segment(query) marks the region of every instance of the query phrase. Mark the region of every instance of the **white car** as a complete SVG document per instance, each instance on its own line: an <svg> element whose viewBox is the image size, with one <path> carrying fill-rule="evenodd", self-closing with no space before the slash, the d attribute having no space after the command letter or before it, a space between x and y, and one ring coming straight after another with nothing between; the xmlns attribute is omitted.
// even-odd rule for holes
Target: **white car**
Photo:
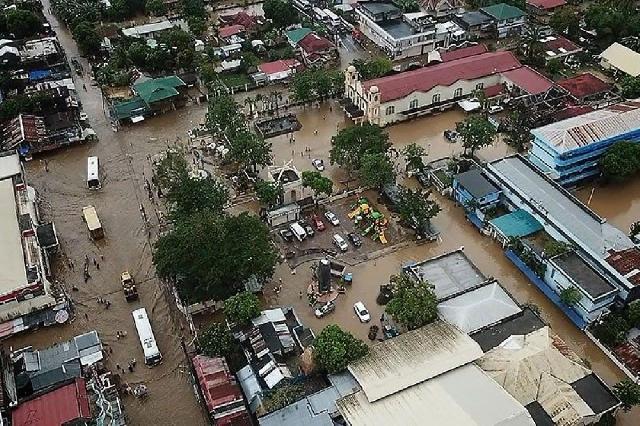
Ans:
<svg viewBox="0 0 640 426"><path fill-rule="evenodd" d="M88 115L84 112L80 112L79 117L79 118L81 121L85 121L88 120Z"/></svg>
<svg viewBox="0 0 640 426"><path fill-rule="evenodd" d="M320 171L320 172L325 170L325 168L323 160L318 159L314 159L312 160L312 164L316 169L316 170Z"/></svg>
<svg viewBox="0 0 640 426"><path fill-rule="evenodd" d="M333 237L333 241L336 246L343 252L346 252L348 249L348 245L342 236L336 233Z"/></svg>
<svg viewBox="0 0 640 426"><path fill-rule="evenodd" d="M488 112L490 114L495 114L504 111L504 107L500 105L494 105L489 107Z"/></svg>
<svg viewBox="0 0 640 426"><path fill-rule="evenodd" d="M338 218L333 212L329 211L326 211L324 215L325 217L332 225L337 226L341 223L340 222Z"/></svg>
<svg viewBox="0 0 640 426"><path fill-rule="evenodd" d="M370 321L370 315L368 311L363 303L359 301L354 304L354 310L360 321L360 322L365 323Z"/></svg>

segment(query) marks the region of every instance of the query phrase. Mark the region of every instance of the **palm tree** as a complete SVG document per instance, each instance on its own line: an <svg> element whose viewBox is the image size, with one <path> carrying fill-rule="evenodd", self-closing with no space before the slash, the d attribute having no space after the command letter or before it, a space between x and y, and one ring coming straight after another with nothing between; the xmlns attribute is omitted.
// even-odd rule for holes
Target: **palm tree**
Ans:
<svg viewBox="0 0 640 426"><path fill-rule="evenodd" d="M543 60L543 43L540 41L543 37L540 26L533 25L524 33L520 39L519 51L522 56L524 56L525 60L528 64L538 66L542 65L541 61Z"/></svg>

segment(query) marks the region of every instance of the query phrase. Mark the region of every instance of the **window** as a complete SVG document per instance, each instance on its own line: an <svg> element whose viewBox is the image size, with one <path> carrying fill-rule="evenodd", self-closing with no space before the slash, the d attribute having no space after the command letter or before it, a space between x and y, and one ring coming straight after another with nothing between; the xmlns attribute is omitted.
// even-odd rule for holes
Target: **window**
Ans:
<svg viewBox="0 0 640 426"><path fill-rule="evenodd" d="M483 89L484 85L483 83L479 83L477 84L476 85L476 89L479 90Z"/></svg>
<svg viewBox="0 0 640 426"><path fill-rule="evenodd" d="M415 99L411 101L409 105L409 109L416 109L418 106L418 101L419 100Z"/></svg>
<svg viewBox="0 0 640 426"><path fill-rule="evenodd" d="M436 94L434 95L433 95L432 99L432 103L436 103L440 102L440 94Z"/></svg>
<svg viewBox="0 0 640 426"><path fill-rule="evenodd" d="M455 98L462 96L462 88L457 88L454 92L454 97L457 97Z"/></svg>
<svg viewBox="0 0 640 426"><path fill-rule="evenodd" d="M388 106L386 109L386 115L389 115L394 114L395 110L394 106Z"/></svg>

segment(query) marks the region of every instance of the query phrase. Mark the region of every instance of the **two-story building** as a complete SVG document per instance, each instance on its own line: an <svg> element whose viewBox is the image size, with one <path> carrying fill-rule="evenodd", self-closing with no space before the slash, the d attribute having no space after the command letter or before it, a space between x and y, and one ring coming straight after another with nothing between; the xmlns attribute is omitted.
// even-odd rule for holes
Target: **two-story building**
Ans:
<svg viewBox="0 0 640 426"><path fill-rule="evenodd" d="M430 15L437 19L447 18L462 12L464 8L464 0L420 0L419 2L422 9Z"/></svg>
<svg viewBox="0 0 640 426"><path fill-rule="evenodd" d="M526 0L526 11L537 19L541 21L546 22L550 16L552 14L567 4L567 0Z"/></svg>
<svg viewBox="0 0 640 426"><path fill-rule="evenodd" d="M493 29L497 38L503 38L517 36L521 35L524 29L526 22L526 13L514 6L504 3L497 4L481 8L480 11L487 16L491 18L493 25Z"/></svg>
<svg viewBox="0 0 640 426"><path fill-rule="evenodd" d="M622 102L611 106L534 129L531 132L534 138L529 155L530 160L551 178L566 186L571 186L600 174L599 161L608 148L618 141L640 141L640 99Z"/></svg>
<svg viewBox="0 0 640 426"><path fill-rule="evenodd" d="M466 32L456 24L452 22L447 26L437 26L434 18L425 12L405 13L392 3L371 1L358 3L355 9L356 16L359 23L359 32L376 45L392 59L401 59L426 54L437 49L446 49L450 46L462 43L466 40Z"/></svg>

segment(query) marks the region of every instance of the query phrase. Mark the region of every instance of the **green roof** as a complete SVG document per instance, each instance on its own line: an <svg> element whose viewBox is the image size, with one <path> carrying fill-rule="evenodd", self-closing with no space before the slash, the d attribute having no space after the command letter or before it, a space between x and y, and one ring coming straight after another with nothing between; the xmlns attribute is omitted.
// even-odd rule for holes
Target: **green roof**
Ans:
<svg viewBox="0 0 640 426"><path fill-rule="evenodd" d="M149 110L147 105L143 99L138 96L136 96L128 100L112 105L117 119L120 120L146 114Z"/></svg>
<svg viewBox="0 0 640 426"><path fill-rule="evenodd" d="M304 27L302 28L291 30L286 32L286 35L289 40L296 45L305 37L310 33L312 32L312 30Z"/></svg>
<svg viewBox="0 0 640 426"><path fill-rule="evenodd" d="M514 6L504 3L497 4L481 8L480 10L484 13L498 20L504 20L516 18L519 18L525 15L525 12Z"/></svg>
<svg viewBox="0 0 640 426"><path fill-rule="evenodd" d="M151 79L134 85L134 89L139 96L149 105L178 95L179 93L177 89L179 87L186 86L184 82L177 76L168 76L166 77Z"/></svg>
<svg viewBox="0 0 640 426"><path fill-rule="evenodd" d="M524 210L520 209L513 212L489 221L490 224L506 237L525 237L543 229L543 227L531 214Z"/></svg>

